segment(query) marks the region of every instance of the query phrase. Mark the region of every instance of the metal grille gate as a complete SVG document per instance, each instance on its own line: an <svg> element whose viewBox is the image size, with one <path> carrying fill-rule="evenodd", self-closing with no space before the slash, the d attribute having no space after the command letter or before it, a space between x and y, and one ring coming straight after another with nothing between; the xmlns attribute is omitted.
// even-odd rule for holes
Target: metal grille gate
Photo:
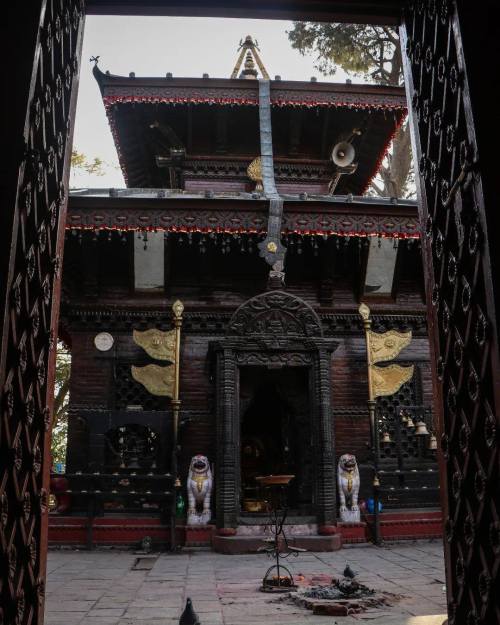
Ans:
<svg viewBox="0 0 500 625"><path fill-rule="evenodd" d="M24 134L24 153L19 170L8 284L4 333L2 337L2 369L6 376L0 380L2 394L0 434L0 623L20 625L43 623L43 608L47 523L47 494L50 457L51 393L59 301L60 277L73 116L75 106L84 13L84 4L78 0L48 0L39 3L40 16Z"/></svg>
<svg viewBox="0 0 500 625"><path fill-rule="evenodd" d="M423 249L431 341L434 352L435 403L441 425L443 460L441 471L446 532L445 549L447 572L449 625L500 624L500 605L497 598L500 561L498 409L494 386L498 381L498 347L495 335L495 318L484 201L470 98L456 3L449 0L418 0L407 4L402 31L402 43L406 51L405 74L411 101L411 119L415 139L414 151L420 174L421 222L425 230Z"/></svg>

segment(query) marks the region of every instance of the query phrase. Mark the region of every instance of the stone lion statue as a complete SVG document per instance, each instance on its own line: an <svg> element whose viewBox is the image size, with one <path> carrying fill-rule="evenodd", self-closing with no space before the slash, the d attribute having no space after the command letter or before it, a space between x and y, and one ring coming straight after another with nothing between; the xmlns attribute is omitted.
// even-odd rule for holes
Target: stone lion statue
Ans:
<svg viewBox="0 0 500 625"><path fill-rule="evenodd" d="M344 454L339 458L338 467L337 479L340 504L340 513L341 521L348 522L360 522L360 514L358 506L358 498L360 483L359 472L356 457L350 454Z"/></svg>
<svg viewBox="0 0 500 625"><path fill-rule="evenodd" d="M207 457L203 455L195 455L191 460L188 476L187 485L188 504L187 521L187 525L201 525L208 524L211 518L211 511L210 507L213 484L212 474L209 462Z"/></svg>

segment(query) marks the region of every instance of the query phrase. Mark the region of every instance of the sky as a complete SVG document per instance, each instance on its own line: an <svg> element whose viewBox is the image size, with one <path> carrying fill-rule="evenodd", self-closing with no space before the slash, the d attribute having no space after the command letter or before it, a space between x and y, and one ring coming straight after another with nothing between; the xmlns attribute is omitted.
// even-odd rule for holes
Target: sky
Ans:
<svg viewBox="0 0 500 625"><path fill-rule="evenodd" d="M235 64L240 40L250 33L258 42L262 59L271 78L279 74L283 80L309 80L313 76L325 81L344 82L348 76L340 68L334 76L322 77L314 67L314 55L303 56L291 47L286 32L293 27L293 23L286 21L214 18L97 16L88 16L86 20L73 147L92 161L96 156L105 162L105 176L100 176L74 171L71 177L71 187L125 187L98 86L92 74L93 63L89 62L91 57L99 55L99 66L102 71L126 76L133 71L138 76L158 77L170 72L176 77L200 77L206 72L211 77L229 77Z"/></svg>

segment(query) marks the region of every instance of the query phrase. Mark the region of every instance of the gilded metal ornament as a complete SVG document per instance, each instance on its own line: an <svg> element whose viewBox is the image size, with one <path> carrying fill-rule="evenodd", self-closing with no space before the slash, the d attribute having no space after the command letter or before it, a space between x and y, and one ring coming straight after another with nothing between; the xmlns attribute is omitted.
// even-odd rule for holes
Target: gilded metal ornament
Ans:
<svg viewBox="0 0 500 625"><path fill-rule="evenodd" d="M250 179L256 183L255 191L263 191L262 165L261 157L259 156L254 159L249 165L247 169L247 174Z"/></svg>
<svg viewBox="0 0 500 625"><path fill-rule="evenodd" d="M392 395L405 383L409 381L413 375L414 369L413 365L406 367L394 364L385 367L371 366L371 372L373 395L375 397Z"/></svg>
<svg viewBox="0 0 500 625"><path fill-rule="evenodd" d="M148 355L158 360L167 360L175 363L176 330L164 332L154 328L141 332L134 329L133 334L134 342L145 350Z"/></svg>
<svg viewBox="0 0 500 625"><path fill-rule="evenodd" d="M158 396L174 397L175 375L176 366L172 365L168 365L163 367L154 364L150 364L142 367L132 366L131 370L133 379L140 383L152 394Z"/></svg>
<svg viewBox="0 0 500 625"><path fill-rule="evenodd" d="M172 310L175 318L180 319L184 310L184 306L182 302L180 300L176 300L172 306Z"/></svg>
<svg viewBox="0 0 500 625"><path fill-rule="evenodd" d="M370 315L370 310L368 306L364 303L361 303L358 309L358 311L361 316L364 320L368 320Z"/></svg>
<svg viewBox="0 0 500 625"><path fill-rule="evenodd" d="M370 358L371 363L383 362L394 359L404 347L408 346L412 338L412 331L401 333L395 330L390 330L384 333L376 333L369 330Z"/></svg>

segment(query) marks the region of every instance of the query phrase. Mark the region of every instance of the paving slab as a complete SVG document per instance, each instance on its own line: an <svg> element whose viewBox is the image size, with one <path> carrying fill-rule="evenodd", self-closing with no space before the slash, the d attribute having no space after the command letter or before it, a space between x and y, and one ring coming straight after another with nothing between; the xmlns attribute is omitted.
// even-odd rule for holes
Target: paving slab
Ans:
<svg viewBox="0 0 500 625"><path fill-rule="evenodd" d="M316 577L323 583L340 576L347 562L356 571L361 582L378 590L391 592L401 597L391 606L371 610L353 617L332 617L314 615L309 611L258 591L262 577L271 562L263 554L227 555L195 550L178 554L160 553L150 571L131 571L137 556L130 552L108 551L49 551L45 625L177 625L187 597L191 597L202 625L355 625L442 625L445 617L444 569L441 544L436 541L418 541L382 546L357 546L330 553L306 553L285 562L295 577L310 580Z"/></svg>

